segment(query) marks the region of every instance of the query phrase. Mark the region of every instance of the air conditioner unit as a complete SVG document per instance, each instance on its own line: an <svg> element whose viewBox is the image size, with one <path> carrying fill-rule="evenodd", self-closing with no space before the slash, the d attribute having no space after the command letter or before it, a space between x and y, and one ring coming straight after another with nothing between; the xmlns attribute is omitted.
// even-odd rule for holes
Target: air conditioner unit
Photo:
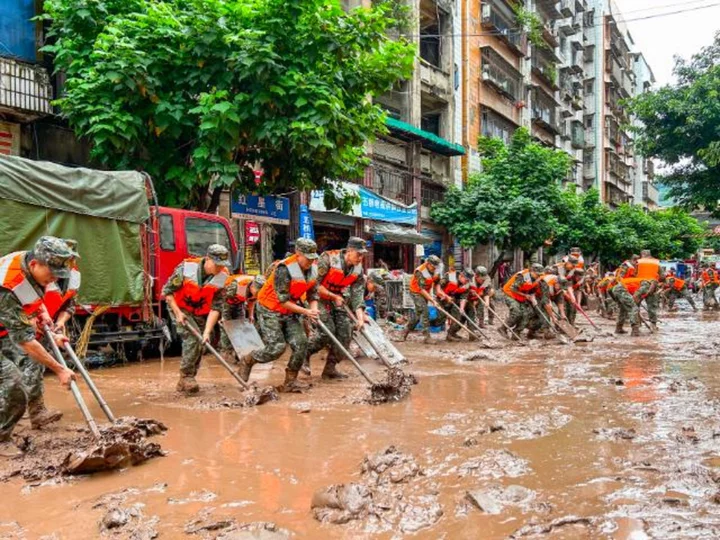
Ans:
<svg viewBox="0 0 720 540"><path fill-rule="evenodd" d="M487 4L483 4L482 7L481 16L483 21L486 21L490 19L491 15L491 5Z"/></svg>
<svg viewBox="0 0 720 540"><path fill-rule="evenodd" d="M491 80L491 76L489 72L490 71L483 70L482 75L483 82L484 81Z"/></svg>

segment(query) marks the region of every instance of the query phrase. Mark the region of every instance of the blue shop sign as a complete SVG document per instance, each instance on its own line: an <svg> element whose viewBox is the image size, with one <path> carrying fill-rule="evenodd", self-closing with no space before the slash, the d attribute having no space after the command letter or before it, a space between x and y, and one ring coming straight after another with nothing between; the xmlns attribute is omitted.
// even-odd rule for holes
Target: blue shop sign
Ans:
<svg viewBox="0 0 720 540"><path fill-rule="evenodd" d="M233 217L241 219L249 219L269 223L288 225L290 218L290 204L289 199L285 197L269 196L247 195L234 193L231 203L231 210Z"/></svg>
<svg viewBox="0 0 720 540"><path fill-rule="evenodd" d="M300 237L315 240L314 230L312 217L308 208L307 205L301 204L300 207L299 218L300 216Z"/></svg>
<svg viewBox="0 0 720 540"><path fill-rule="evenodd" d="M417 205L407 206L389 200L362 186L360 190L362 213L364 219L411 225L415 226L417 223Z"/></svg>

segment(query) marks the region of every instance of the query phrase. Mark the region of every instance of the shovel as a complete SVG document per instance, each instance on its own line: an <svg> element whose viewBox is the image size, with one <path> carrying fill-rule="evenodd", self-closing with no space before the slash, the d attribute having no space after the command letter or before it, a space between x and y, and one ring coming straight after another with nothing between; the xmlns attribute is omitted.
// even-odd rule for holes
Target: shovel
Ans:
<svg viewBox="0 0 720 540"><path fill-rule="evenodd" d="M565 344L570 344L567 338L571 336L566 336L564 330L553 323L542 310L534 297L531 297L529 301L538 315L546 322L550 328L554 328L557 332L557 336L560 341Z"/></svg>
<svg viewBox="0 0 720 540"><path fill-rule="evenodd" d="M588 321L593 327L597 331L602 331L590 318L587 314L581 307L569 294L565 293L565 297L577 311L581 313Z"/></svg>
<svg viewBox="0 0 720 540"><path fill-rule="evenodd" d="M517 339L519 343L526 344L519 335L515 333L513 328L507 325L499 315L488 305L485 306L509 332Z"/></svg>
<svg viewBox="0 0 720 540"><path fill-rule="evenodd" d="M366 330L364 325L360 330L360 332L365 339L371 346L386 367L389 368L393 367L393 365L380 346L375 343L375 342ZM356 324L358 323L357 318L350 308L346 305L344 305L344 308L347 313L352 321Z"/></svg>
<svg viewBox="0 0 720 540"><path fill-rule="evenodd" d="M645 319L642 315L640 311L640 307L646 310L648 309L641 305L643 304L639 304L638 307L638 317L641 322L646 326L651 333L652 334L656 333L655 332L652 327Z"/></svg>
<svg viewBox="0 0 720 540"><path fill-rule="evenodd" d="M319 318L314 321L323 332L330 338L333 343L356 368L371 386L372 403L377 403L400 399L409 393L410 384L415 383L415 378L411 375L405 375L399 368L392 368L388 369L387 381L382 383L375 382L337 338Z"/></svg>
<svg viewBox="0 0 720 540"><path fill-rule="evenodd" d="M490 345L482 342L484 336L479 336L477 335L465 325L460 322L459 320L454 317L438 304L440 303L434 301L433 303L435 307L449 319L457 324L469 334L469 335L474 337L480 341L482 346L489 349L494 347Z"/></svg>
<svg viewBox="0 0 720 540"><path fill-rule="evenodd" d="M71 345L67 341L64 345L65 350L72 360L75 366L80 373L101 408L110 422L115 423L116 419L105 400L103 398L90 376L87 370L77 356Z"/></svg>
<svg viewBox="0 0 720 540"><path fill-rule="evenodd" d="M101 440L101 435L97 425L88 408L83 398L75 381L70 381L70 387L71 391L93 435L98 441ZM65 367L68 367L58 347L53 338L53 335L48 325L44 325L44 331L56 358L59 363Z"/></svg>

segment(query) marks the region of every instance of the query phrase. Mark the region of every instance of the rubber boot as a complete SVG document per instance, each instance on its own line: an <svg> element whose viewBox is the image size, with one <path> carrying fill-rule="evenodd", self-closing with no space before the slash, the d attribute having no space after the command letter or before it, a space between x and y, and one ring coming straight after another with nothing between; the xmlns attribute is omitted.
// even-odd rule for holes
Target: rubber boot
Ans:
<svg viewBox="0 0 720 540"><path fill-rule="evenodd" d="M533 329L529 329L527 335L527 339L535 339L536 337L536 331Z"/></svg>
<svg viewBox="0 0 720 540"><path fill-rule="evenodd" d="M411 331L410 327L403 330L403 331L400 338L400 341L403 342L407 341L407 339Z"/></svg>
<svg viewBox="0 0 720 540"><path fill-rule="evenodd" d="M333 380L337 380L346 379L349 377L337 370L337 362L332 358L327 358L321 377L324 379Z"/></svg>
<svg viewBox="0 0 720 540"><path fill-rule="evenodd" d="M278 392L289 393L301 393L309 388L306 384L300 383L297 379L298 371L294 371L287 368L285 371L286 375L285 380L282 385L278 386Z"/></svg>
<svg viewBox="0 0 720 540"><path fill-rule="evenodd" d="M250 353L244 355L240 361L240 366L237 371L237 373L241 379L247 382L248 380L253 366L257 363Z"/></svg>
<svg viewBox="0 0 720 540"><path fill-rule="evenodd" d="M640 332L639 326L635 325L637 326L632 326L631 331L631 337L638 337L641 335Z"/></svg>
<svg viewBox="0 0 720 540"><path fill-rule="evenodd" d="M619 322L617 324L616 322L615 334L624 334L628 333L623 329L624 324Z"/></svg>
<svg viewBox="0 0 720 540"><path fill-rule="evenodd" d="M429 332L428 331L424 331L423 334L424 337L422 343L425 344L432 344L433 342Z"/></svg>
<svg viewBox="0 0 720 540"><path fill-rule="evenodd" d="M222 357L227 363L231 364L238 363L238 359L236 354L234 350L225 350L220 353Z"/></svg>
<svg viewBox="0 0 720 540"><path fill-rule="evenodd" d="M0 441L0 458L4 458L9 459L21 456L24 453L9 439L4 441Z"/></svg>
<svg viewBox="0 0 720 540"><path fill-rule="evenodd" d="M458 342L463 340L458 336L453 333L448 333L446 337L446 340L450 342Z"/></svg>
<svg viewBox="0 0 720 540"><path fill-rule="evenodd" d="M311 371L311 367L309 358L310 357L306 358L301 367L301 372L306 375L310 377L312 373Z"/></svg>
<svg viewBox="0 0 720 540"><path fill-rule="evenodd" d="M45 426L62 419L63 413L55 410L51 411L45 407L43 395L40 397L28 403L28 407L27 408L30 420L31 428L37 430L41 429Z"/></svg>
<svg viewBox="0 0 720 540"><path fill-rule="evenodd" d="M181 393L188 395L197 393L199 390L199 386L197 382L194 377L185 375L181 375L177 385L176 390Z"/></svg>

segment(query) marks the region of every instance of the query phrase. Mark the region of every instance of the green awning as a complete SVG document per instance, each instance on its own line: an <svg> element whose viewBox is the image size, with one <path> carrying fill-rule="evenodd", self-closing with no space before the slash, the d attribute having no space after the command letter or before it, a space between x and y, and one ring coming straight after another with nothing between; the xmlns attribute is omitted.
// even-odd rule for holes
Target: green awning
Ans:
<svg viewBox="0 0 720 540"><path fill-rule="evenodd" d="M463 146L446 140L434 134L393 118L389 117L386 120L386 124L395 137L405 141L419 141L424 148L439 154L447 156L458 156L466 154Z"/></svg>

